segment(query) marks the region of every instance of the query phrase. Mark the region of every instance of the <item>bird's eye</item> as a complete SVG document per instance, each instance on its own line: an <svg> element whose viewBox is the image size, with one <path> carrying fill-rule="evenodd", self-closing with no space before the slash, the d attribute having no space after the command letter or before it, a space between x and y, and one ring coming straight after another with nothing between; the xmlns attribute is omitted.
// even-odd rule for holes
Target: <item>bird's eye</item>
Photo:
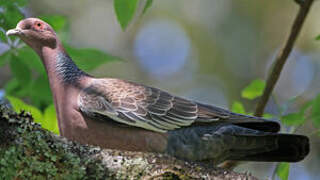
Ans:
<svg viewBox="0 0 320 180"><path fill-rule="evenodd" d="M43 30L44 28L44 27L43 23L39 22L37 22L34 24L34 28L37 30Z"/></svg>

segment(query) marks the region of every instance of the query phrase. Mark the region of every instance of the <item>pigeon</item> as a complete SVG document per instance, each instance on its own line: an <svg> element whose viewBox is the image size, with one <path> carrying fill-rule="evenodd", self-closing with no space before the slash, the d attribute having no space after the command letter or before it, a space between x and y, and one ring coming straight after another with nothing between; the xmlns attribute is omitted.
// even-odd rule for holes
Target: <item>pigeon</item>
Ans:
<svg viewBox="0 0 320 180"><path fill-rule="evenodd" d="M90 75L78 68L66 51L54 30L49 24L37 18L27 18L19 22L15 28L7 31L8 36L16 35L35 51L40 57L48 75L50 85L56 110L60 134L70 140L85 144L96 145L104 148L133 151L163 153L183 160L199 162L211 161L215 166L227 160L248 161L283 162L297 162L302 160L309 154L309 140L307 136L279 133L280 127L278 122L257 117L239 114L211 105L206 104L173 95L160 89L129 81L112 78L97 78Z"/></svg>

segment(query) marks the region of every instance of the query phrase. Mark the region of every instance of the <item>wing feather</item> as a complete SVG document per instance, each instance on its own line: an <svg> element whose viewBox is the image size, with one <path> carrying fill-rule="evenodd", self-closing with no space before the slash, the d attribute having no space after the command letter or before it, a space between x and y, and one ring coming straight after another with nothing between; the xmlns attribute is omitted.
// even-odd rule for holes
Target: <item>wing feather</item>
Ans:
<svg viewBox="0 0 320 180"><path fill-rule="evenodd" d="M81 91L78 101L81 111L88 113L96 113L107 116L116 121L130 125L143 128L154 131L160 132L164 132L168 130L172 130L186 126L190 126L193 122L212 122L228 116L227 111L217 110L217 113L208 107L189 100L174 96L168 93L155 88L148 87L125 81L113 79L96 79L91 85Z"/></svg>

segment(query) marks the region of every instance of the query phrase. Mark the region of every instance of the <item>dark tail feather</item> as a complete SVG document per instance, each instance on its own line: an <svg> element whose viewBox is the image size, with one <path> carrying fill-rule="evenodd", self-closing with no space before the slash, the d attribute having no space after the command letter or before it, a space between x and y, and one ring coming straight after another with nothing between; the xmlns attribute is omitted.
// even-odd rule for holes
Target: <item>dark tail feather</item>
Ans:
<svg viewBox="0 0 320 180"><path fill-rule="evenodd" d="M251 122L237 123L233 123L239 126L256 130L260 131L269 132L273 132L275 133L280 131L280 124L278 122L274 121L269 121L261 118L261 120L265 120L261 122Z"/></svg>
<svg viewBox="0 0 320 180"><path fill-rule="evenodd" d="M259 138L267 138L271 141L275 141L277 145L277 148L267 152L265 152L265 147L254 149L247 150L243 149L236 149L232 150L234 155L227 159L231 160L246 161L258 161L281 162L297 162L302 160L308 155L309 151L309 139L305 136L300 135L280 134L273 135L262 136L252 137L247 138L258 138L255 140L259 141Z"/></svg>
<svg viewBox="0 0 320 180"><path fill-rule="evenodd" d="M205 161L210 160L216 165L226 160L251 161L288 162L296 162L305 158L309 152L309 142L308 137L300 135L286 134L282 134L260 131L235 125L226 124L228 125L221 124L214 126L202 126L186 128L181 128L181 129L169 132L168 143L166 153L167 153L178 158L194 161Z"/></svg>

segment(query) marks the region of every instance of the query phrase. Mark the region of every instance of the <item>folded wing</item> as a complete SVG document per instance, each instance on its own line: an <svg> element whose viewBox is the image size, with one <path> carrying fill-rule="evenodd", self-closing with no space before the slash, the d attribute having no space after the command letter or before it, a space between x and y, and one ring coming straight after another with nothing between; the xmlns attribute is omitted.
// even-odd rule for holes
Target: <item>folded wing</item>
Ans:
<svg viewBox="0 0 320 180"><path fill-rule="evenodd" d="M220 108L195 102L190 100L174 96L164 91L154 88L116 79L95 79L91 85L81 91L78 99L78 103L80 110L90 116L97 114L106 116L120 123L142 128L158 132L165 132L198 123L226 123L235 121L237 123L250 121L251 122L266 122L264 121L253 117L236 114Z"/></svg>

